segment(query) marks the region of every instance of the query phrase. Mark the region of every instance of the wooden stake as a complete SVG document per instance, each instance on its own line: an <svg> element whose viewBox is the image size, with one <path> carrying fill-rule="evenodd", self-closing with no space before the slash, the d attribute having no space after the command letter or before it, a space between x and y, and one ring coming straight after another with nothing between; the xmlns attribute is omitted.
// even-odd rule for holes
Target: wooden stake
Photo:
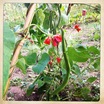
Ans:
<svg viewBox="0 0 104 104"><path fill-rule="evenodd" d="M24 37L20 42L16 48L16 49L13 56L11 61L11 65L9 66L11 66L9 72L9 77L7 81L7 82L4 93L3 98L5 100L6 100L6 96L8 89L10 85L10 80L14 70L15 65L18 59L18 57L20 53L22 47L26 39ZM29 8L27 16L25 22L23 29L25 31L28 27L30 24L32 20L34 15L34 11L36 6L36 4L31 4L31 7ZM24 33L24 35L25 35L25 34Z"/></svg>

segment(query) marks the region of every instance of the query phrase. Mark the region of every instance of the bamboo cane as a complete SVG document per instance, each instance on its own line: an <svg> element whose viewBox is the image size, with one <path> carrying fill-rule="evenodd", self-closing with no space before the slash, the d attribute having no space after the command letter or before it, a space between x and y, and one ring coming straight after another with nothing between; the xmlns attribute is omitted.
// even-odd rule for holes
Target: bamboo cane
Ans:
<svg viewBox="0 0 104 104"><path fill-rule="evenodd" d="M16 61L18 60L18 57L22 47L26 39L24 38L23 38L18 45L19 46L17 46L12 58L9 72L9 77L7 81L7 82L4 93L3 98L5 100L6 100L6 96L8 89L10 85L10 82L11 76L13 73ZM36 6L36 4L31 4L31 7L29 8L27 16L25 22L23 29L24 30L26 30L30 24L32 20L34 15L34 11ZM24 35L25 35L25 34L24 33Z"/></svg>

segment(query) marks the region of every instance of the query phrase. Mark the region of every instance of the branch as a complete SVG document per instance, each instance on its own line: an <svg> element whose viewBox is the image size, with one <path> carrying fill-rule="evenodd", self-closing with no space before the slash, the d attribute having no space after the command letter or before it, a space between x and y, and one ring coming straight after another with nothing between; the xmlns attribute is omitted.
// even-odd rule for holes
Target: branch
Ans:
<svg viewBox="0 0 104 104"><path fill-rule="evenodd" d="M70 12L71 8L74 4L69 4L68 7L66 15L67 13L67 16Z"/></svg>

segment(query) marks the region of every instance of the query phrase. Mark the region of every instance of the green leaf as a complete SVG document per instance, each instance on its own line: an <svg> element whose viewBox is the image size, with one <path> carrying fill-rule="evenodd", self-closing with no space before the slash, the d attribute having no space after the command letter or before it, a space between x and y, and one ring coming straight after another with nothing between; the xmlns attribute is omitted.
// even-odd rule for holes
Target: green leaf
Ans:
<svg viewBox="0 0 104 104"><path fill-rule="evenodd" d="M33 18L33 23L40 25L42 25L44 21L45 15L43 10L41 9L37 9L37 10Z"/></svg>
<svg viewBox="0 0 104 104"><path fill-rule="evenodd" d="M9 75L10 64L10 60L12 55L15 43L15 37L13 31L10 30L9 26L5 21L4 23L3 37L3 94L4 96L4 92L6 85Z"/></svg>
<svg viewBox="0 0 104 104"><path fill-rule="evenodd" d="M98 54L100 54L100 50L95 47L96 46L90 46L92 47L88 47L88 49L89 53L96 54L100 55Z"/></svg>
<svg viewBox="0 0 104 104"><path fill-rule="evenodd" d="M28 96L30 96L34 90L35 85L33 84L31 84L28 88L26 94Z"/></svg>
<svg viewBox="0 0 104 104"><path fill-rule="evenodd" d="M37 57L36 53L32 53L24 57L25 60L28 65L34 65L32 64L36 63Z"/></svg>
<svg viewBox="0 0 104 104"><path fill-rule="evenodd" d="M43 80L45 83L49 83L50 84L52 79L48 74L46 77L45 75Z"/></svg>
<svg viewBox="0 0 104 104"><path fill-rule="evenodd" d="M56 54L55 49L54 48L50 48L48 51L49 55L52 56L50 55Z"/></svg>
<svg viewBox="0 0 104 104"><path fill-rule="evenodd" d="M97 78L98 77L91 77L87 79L87 82L91 83L95 81Z"/></svg>
<svg viewBox="0 0 104 104"><path fill-rule="evenodd" d="M40 73L44 70L50 59L49 55L47 53L43 53L41 58L37 64L32 67L32 70L37 73L39 74Z"/></svg>
<svg viewBox="0 0 104 104"><path fill-rule="evenodd" d="M65 6L61 6L60 10L63 12L65 11Z"/></svg>
<svg viewBox="0 0 104 104"><path fill-rule="evenodd" d="M13 51L14 45L15 44L15 37L13 31L10 30L9 25L6 22L4 22L4 37L3 36L4 46L7 46L9 48L9 50ZM10 36L12 36L10 37ZM11 37L13 37L11 38Z"/></svg>
<svg viewBox="0 0 104 104"><path fill-rule="evenodd" d="M45 15L42 9L38 9L35 15L36 19L38 25L43 25L44 20L45 16Z"/></svg>
<svg viewBox="0 0 104 104"><path fill-rule="evenodd" d="M62 13L61 16L61 18L59 26L61 27L61 26L69 24L69 17L64 13Z"/></svg>
<svg viewBox="0 0 104 104"><path fill-rule="evenodd" d="M48 29L50 27L49 24L49 20L48 22L49 18L49 14L50 16L49 11L45 11L44 14L45 14L45 18L43 24L44 29Z"/></svg>
<svg viewBox="0 0 104 104"><path fill-rule="evenodd" d="M89 53L86 51L79 51L72 47L69 47L67 52L69 53L67 53L69 58L74 61L79 62L86 62L90 57Z"/></svg>
<svg viewBox="0 0 104 104"><path fill-rule="evenodd" d="M97 32L94 36L94 40L96 40L100 39L100 36Z"/></svg>
<svg viewBox="0 0 104 104"><path fill-rule="evenodd" d="M36 83L37 85L38 83L38 88L42 87L43 86L45 82L39 79L38 79Z"/></svg>
<svg viewBox="0 0 104 104"><path fill-rule="evenodd" d="M80 75L81 71L80 73L80 69L78 65L76 64L74 64L73 67L73 71L76 75Z"/></svg>
<svg viewBox="0 0 104 104"><path fill-rule="evenodd" d="M86 51L86 47L81 44L77 44L76 49L79 51Z"/></svg>
<svg viewBox="0 0 104 104"><path fill-rule="evenodd" d="M38 84L38 88L42 87L43 86L45 82L39 79L37 80L28 87L26 94L28 96L30 96L34 90L35 85Z"/></svg>
<svg viewBox="0 0 104 104"><path fill-rule="evenodd" d="M99 70L100 68L100 58L98 58L93 65L95 69Z"/></svg>
<svg viewBox="0 0 104 104"><path fill-rule="evenodd" d="M90 89L86 87L85 87L81 89L81 95L84 97L88 96L89 92L90 94Z"/></svg>
<svg viewBox="0 0 104 104"><path fill-rule="evenodd" d="M20 58L16 64L17 67L20 68L23 74L26 74L26 69L25 60L26 59L22 58L21 59Z"/></svg>

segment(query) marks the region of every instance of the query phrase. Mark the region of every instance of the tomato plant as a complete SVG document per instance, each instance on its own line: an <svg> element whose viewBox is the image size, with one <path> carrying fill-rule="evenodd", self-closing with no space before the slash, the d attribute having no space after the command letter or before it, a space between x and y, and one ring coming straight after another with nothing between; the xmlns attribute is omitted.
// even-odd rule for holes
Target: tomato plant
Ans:
<svg viewBox="0 0 104 104"><path fill-rule="evenodd" d="M20 36L19 40L10 29L7 23L4 22L4 58L3 87L3 94L4 98L6 96L10 81L11 76L15 68L13 67L17 67L22 71L23 75L27 73L27 67L31 67L33 71L37 74L37 76L34 80L28 87L26 91L26 95L29 96L34 92L36 85L38 85L38 94L42 96L42 100L52 101L53 100L63 100L60 95L65 89L69 83L74 85L75 91L74 93L71 89L71 93L69 92L70 97L73 92L73 97L76 96L81 97L85 100L87 100L86 98L89 94L91 92L90 88L90 84L92 84L96 79L97 81L97 77L90 77L85 80L85 82L82 81L81 78L89 66L91 66L96 69L99 69L100 61L100 50L98 47L94 46L84 46L81 44L76 45L78 46L69 45L67 42L71 40L65 38L65 35L66 31L64 27L69 24L69 20L70 14L66 14L65 7L65 5L61 4L30 4L27 14L26 21L23 28L21 30L16 28L15 27L16 34L20 35ZM80 24L75 22L73 27L71 28L74 30L79 33L83 30L80 25ZM31 46L31 48L26 56L22 55L21 49L23 45L23 48L28 48L26 47ZM87 68L81 69L79 65L81 63L87 63L85 62L89 63ZM82 11L82 15L84 18L87 14L87 10L83 9ZM89 84L87 85L89 86L85 86L79 85L85 83ZM73 83L75 82L73 81L78 81L79 78L79 83ZM77 85L82 87L82 89L78 88ZM15 41L16 38L16 43ZM90 99L92 98L87 98Z"/></svg>

